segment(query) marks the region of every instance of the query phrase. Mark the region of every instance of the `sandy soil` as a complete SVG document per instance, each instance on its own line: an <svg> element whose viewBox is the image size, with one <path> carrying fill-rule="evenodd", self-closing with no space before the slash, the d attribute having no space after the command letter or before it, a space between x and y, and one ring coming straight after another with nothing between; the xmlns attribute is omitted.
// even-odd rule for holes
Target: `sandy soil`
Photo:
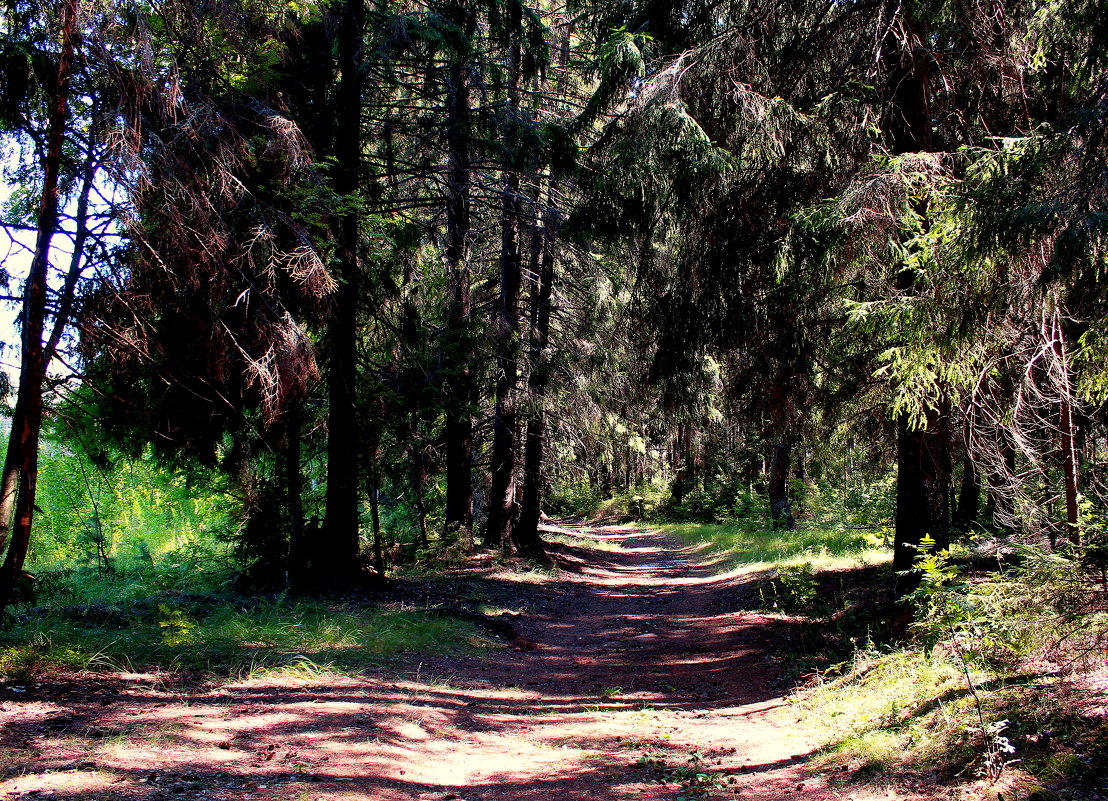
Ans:
<svg viewBox="0 0 1108 801"><path fill-rule="evenodd" d="M499 605L524 610L511 621L521 637L512 644L462 658L413 656L395 669L355 678L267 679L194 688L175 687L164 675L88 675L50 684L0 688L0 798L286 801L532 800L811 799L885 797L884 793L837 790L804 766L814 741L772 681L772 619L753 610L748 576L718 575L704 555L641 529L564 524L562 533L613 543L617 551L556 544L557 570L550 576L511 572L477 578L457 577L449 590L488 595Z"/></svg>

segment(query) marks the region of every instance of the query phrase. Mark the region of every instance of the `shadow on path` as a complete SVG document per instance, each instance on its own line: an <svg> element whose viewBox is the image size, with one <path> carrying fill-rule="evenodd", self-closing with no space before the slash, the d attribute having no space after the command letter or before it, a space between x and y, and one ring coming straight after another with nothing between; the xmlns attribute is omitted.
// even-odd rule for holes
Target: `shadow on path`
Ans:
<svg viewBox="0 0 1108 801"><path fill-rule="evenodd" d="M104 677L102 692L89 691L88 680L12 695L0 688L0 755L12 755L20 773L0 774L0 798L268 801L456 799L674 799L680 784L662 782L691 766L718 778L713 798L818 798L823 789L804 777L802 763L811 748L771 682L764 638L767 617L741 605L750 596L748 575L715 573L713 564L697 549L677 546L654 531L620 526L589 526L563 521L547 528L568 538L549 546L558 569L549 576L504 572L483 577L461 576L444 580L440 589L482 595L527 610L512 620L533 650L498 649L480 656L418 658L399 671L348 678L258 679L188 693L162 689L152 677Z"/></svg>

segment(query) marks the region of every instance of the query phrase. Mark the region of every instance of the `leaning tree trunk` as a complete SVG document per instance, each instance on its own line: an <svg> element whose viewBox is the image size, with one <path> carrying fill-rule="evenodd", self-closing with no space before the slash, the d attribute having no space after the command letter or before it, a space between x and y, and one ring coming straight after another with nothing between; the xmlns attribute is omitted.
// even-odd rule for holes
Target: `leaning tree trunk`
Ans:
<svg viewBox="0 0 1108 801"><path fill-rule="evenodd" d="M73 55L77 38L78 0L66 0L61 9L61 45L54 82L50 90L46 154L43 159L43 187L37 217L37 240L23 299L23 341L17 399L7 453L0 506L0 525L9 526L10 538L0 573L0 614L10 602L15 583L22 570L29 548L34 516L38 469L38 453L43 411L44 380L47 362L43 339L46 321L49 259L59 214L59 179L62 166ZM0 529L0 550L9 534Z"/></svg>

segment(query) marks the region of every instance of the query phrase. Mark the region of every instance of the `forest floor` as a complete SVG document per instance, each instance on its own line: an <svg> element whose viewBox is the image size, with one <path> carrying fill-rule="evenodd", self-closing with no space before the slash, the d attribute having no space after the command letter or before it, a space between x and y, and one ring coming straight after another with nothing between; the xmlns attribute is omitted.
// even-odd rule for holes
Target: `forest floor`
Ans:
<svg viewBox="0 0 1108 801"><path fill-rule="evenodd" d="M478 599L502 610L516 632L513 641L462 656L408 656L374 672L349 677L327 672L271 676L228 683L190 683L173 674L87 674L0 688L0 799L283 801L493 801L736 799L926 798L926 790L841 784L843 776L816 773L805 764L817 742L776 682L775 645L781 618L757 611L758 597L750 573L719 573L707 555L640 528L565 523L548 529L563 536L550 546L557 568L543 572L469 567L428 582L401 582L401 592Z"/></svg>

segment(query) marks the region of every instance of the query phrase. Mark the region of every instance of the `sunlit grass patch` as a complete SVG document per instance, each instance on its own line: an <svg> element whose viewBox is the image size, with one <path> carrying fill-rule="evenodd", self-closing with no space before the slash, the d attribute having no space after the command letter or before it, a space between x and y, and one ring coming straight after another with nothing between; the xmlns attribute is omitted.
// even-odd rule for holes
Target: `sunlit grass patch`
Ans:
<svg viewBox="0 0 1108 801"><path fill-rule="evenodd" d="M858 653L853 667L841 677L822 683L805 693L798 705L830 742L862 735L873 730L902 724L930 700L933 706L949 692L963 690L965 683L959 667L938 649L929 654L913 649L883 654Z"/></svg>
<svg viewBox="0 0 1108 801"><path fill-rule="evenodd" d="M159 601L151 614L137 614L124 625L105 626L86 621L66 619L65 614L49 613L13 626L0 637L0 676L20 676L64 668L79 669L109 666L125 670L148 669L201 671L223 676L255 675L268 670L311 676L320 672L355 672L379 664L384 656L408 651L439 654L471 651L489 642L473 623L411 610L381 609L282 599L253 606L237 607L226 602L215 608Z"/></svg>
<svg viewBox="0 0 1108 801"><path fill-rule="evenodd" d="M824 747L813 763L818 767L850 767L859 778L870 778L894 767L972 763L975 759L972 726L974 719L971 698L959 665L939 648L930 653L908 649L884 654L859 653L853 668L838 678L821 684L801 695L796 706L823 742ZM975 679L982 682L986 677L978 674Z"/></svg>
<svg viewBox="0 0 1108 801"><path fill-rule="evenodd" d="M0 648L0 676L10 680L23 680L43 673L64 670L81 670L91 667L96 655L87 653L67 645L56 645L47 638L35 637L26 642Z"/></svg>
<svg viewBox="0 0 1108 801"><path fill-rule="evenodd" d="M728 567L744 567L753 570L761 570L784 564L809 563L816 569L839 569L858 565L884 562L891 560L891 551L879 538L865 531L842 527L802 524L796 530L774 529L749 520L722 524L688 523L661 524L657 528L691 545L708 545L712 551L722 557Z"/></svg>
<svg viewBox="0 0 1108 801"><path fill-rule="evenodd" d="M619 551L623 550L621 543L609 540L601 540L590 538L563 534L549 533L544 533L543 538L545 541L557 543L570 546L602 551Z"/></svg>

